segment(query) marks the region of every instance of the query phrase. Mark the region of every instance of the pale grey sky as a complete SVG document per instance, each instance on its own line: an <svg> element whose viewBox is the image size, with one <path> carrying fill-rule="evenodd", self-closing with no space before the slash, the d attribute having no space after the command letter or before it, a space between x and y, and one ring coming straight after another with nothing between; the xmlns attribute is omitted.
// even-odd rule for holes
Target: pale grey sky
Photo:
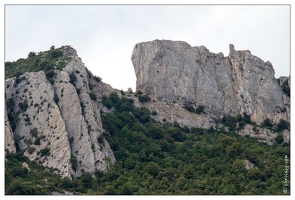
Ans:
<svg viewBox="0 0 295 200"><path fill-rule="evenodd" d="M105 83L111 84L114 88L126 90L131 86L134 91L136 79L131 59L132 50L136 43L159 39L179 40L188 42L192 46L206 46L210 51L215 53L222 52L228 56L228 44L233 43L237 51L249 49L252 53L265 61L269 61L273 64L277 77L290 75L290 5L221 5L217 6L191 5L71 5L5 5L5 61L14 61L20 58L26 58L30 51L44 51L49 49L52 44L58 47L65 45L70 45L76 49L79 56L92 73L101 77Z"/></svg>

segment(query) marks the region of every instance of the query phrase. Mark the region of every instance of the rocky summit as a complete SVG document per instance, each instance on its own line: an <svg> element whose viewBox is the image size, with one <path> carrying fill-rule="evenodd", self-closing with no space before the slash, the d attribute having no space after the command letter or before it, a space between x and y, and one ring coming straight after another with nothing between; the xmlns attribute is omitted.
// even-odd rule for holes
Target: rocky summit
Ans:
<svg viewBox="0 0 295 200"><path fill-rule="evenodd" d="M17 145L19 149L24 151L24 155L32 160L36 160L42 165L55 168L59 170L61 175L66 176L74 175L75 176L80 176L83 170L94 174L95 170L106 171L110 164L115 162L115 158L106 139L98 143L98 138L103 132L100 114L101 105L95 103L95 96L94 91L100 90L97 98L109 90L109 86L101 82L92 75L84 65L74 49L69 46L65 46L60 49L62 57L71 58L62 70L57 70L58 62L45 66L45 71L27 72L16 77L6 79L5 84L6 88L5 92L8 117L5 115L5 119L10 119L5 121L5 141L6 149L15 153L15 148L13 140L17 140ZM46 52L41 55L46 57ZM93 94L91 98L89 94Z"/></svg>
<svg viewBox="0 0 295 200"><path fill-rule="evenodd" d="M289 99L284 94L279 84L274 75L275 73L271 63L262 61L261 59L253 55L248 50L244 51L236 51L231 44L229 56L225 56L221 53L216 54L210 52L205 46L196 47L192 47L185 42L161 40L154 41L137 44L134 48L132 55L132 60L137 78L136 89L141 91L162 101L172 102L187 103L191 104L195 106L202 105L219 117L225 114L241 114L245 113L251 115L251 120L260 123L266 118L271 118L276 123L282 118L289 121Z"/></svg>
<svg viewBox="0 0 295 200"><path fill-rule="evenodd" d="M5 147L7 153L14 153L21 150L30 160L34 160L44 166L55 168L63 177L80 177L83 171L93 174L97 171L105 172L117 161L107 138L102 137L104 130L100 114L114 112L114 108L103 103L110 94L116 93L110 101L116 102L116 94L121 98L123 93L127 99L122 110L127 109L127 103L132 101L136 107L145 107L152 113L151 117L158 122L176 122L181 126L222 130L227 130L237 126L236 133L244 136L249 135L269 144L275 143L275 139L279 134L283 136L284 142L289 143L290 129L282 128L284 124L290 123L290 78L286 77L275 78L275 73L271 63L263 61L248 50L238 51L231 44L229 56L225 56L221 53L216 54L211 52L204 46L192 47L188 43L179 41L157 40L136 44L132 53L132 61L137 79L135 93L130 89L125 92L114 89L109 85L102 82L100 78L95 76L87 69L75 50L70 46L64 46L60 48L38 53L31 52L27 59L20 59L15 62L5 62ZM140 117L140 111L135 116Z"/></svg>
<svg viewBox="0 0 295 200"><path fill-rule="evenodd" d="M235 50L234 45L229 45L230 50L228 56L224 56L223 53L212 53L205 46L193 47L185 42L180 41L160 40L153 41L136 44L133 50L131 59L134 66L136 77L136 89L141 91L157 101L183 105L189 105L195 108L202 107L211 119L221 118L226 115L241 115L245 114L250 116L252 122L259 124L266 119L271 119L272 123L277 124L282 119L290 122L290 98L282 89L283 82L288 87L290 87L290 82L288 77L275 78L275 72L272 65L269 61L265 62L258 57L251 54L250 50ZM198 122L202 121L186 120L186 125L195 126ZM187 116L184 115L174 120L182 122Z"/></svg>

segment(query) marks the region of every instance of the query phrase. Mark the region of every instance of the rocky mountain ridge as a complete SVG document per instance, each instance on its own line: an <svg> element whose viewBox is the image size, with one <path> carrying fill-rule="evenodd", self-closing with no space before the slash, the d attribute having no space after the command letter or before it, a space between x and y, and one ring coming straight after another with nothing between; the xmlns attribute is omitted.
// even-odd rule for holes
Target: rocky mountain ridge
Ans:
<svg viewBox="0 0 295 200"><path fill-rule="evenodd" d="M277 80L274 75L274 69L269 61L265 62L253 55L248 50L244 51L236 51L233 45L229 45L230 49L229 56L225 56L221 53L216 54L211 52L204 46L196 47L192 47L185 42L180 41L158 40L136 44L133 50L132 59L137 79L136 89L150 96L156 102L167 102L167 104L175 104L181 107L188 105L196 108L203 107L205 115L199 117L195 117L195 120L185 120L190 115L184 115L181 117L177 117L173 120L188 126L200 126L200 121L198 118L206 119L202 126L209 128L212 124L208 123L227 115L233 116L246 114L250 117L251 121L257 124L261 124L265 119L271 119L272 124L277 125L281 119L290 121L290 97L286 95L282 89L282 83L290 88L290 81L288 77L282 77ZM174 116L172 108L165 108L166 116ZM264 133L262 137L268 137ZM285 139L288 139L286 132Z"/></svg>
<svg viewBox="0 0 295 200"><path fill-rule="evenodd" d="M135 69L137 80L136 89L141 91L162 101L173 102L186 103L198 106L202 105L209 109L215 116L220 117L225 114L241 114L245 113L251 115L251 120L260 123L266 118L271 118L275 124L282 118L289 121L289 100L283 92L274 75L274 70L270 62L265 62L250 53L250 51L236 51L231 44L229 56L224 57L222 53L211 53L205 46L196 47L192 47L185 42L162 40L156 40L151 42L146 42L135 45L132 55L132 61Z"/></svg>
<svg viewBox="0 0 295 200"><path fill-rule="evenodd" d="M279 133L256 125L261 123L268 118L275 127L282 119L289 122L290 118L290 97L284 93L283 88L290 89L290 80L287 76L275 80L274 71L270 62L264 62L249 51L237 51L230 44L230 56L224 57L222 53L216 54L212 53L205 47L192 47L184 42L160 40L136 44L132 54L132 60L137 78L137 92L127 91L125 97L132 99L136 107L145 107L158 114L152 116L156 121L178 123L182 126L192 127L213 128L218 129L223 128L227 129L220 120L225 116L245 115L250 117L252 124L247 124L236 132L241 135L249 135L269 144L275 143L274 139ZM108 141L102 137L103 130L101 118L101 112L113 112L102 104L103 98L115 91L122 98L121 92L102 82L100 78L95 76L87 69L78 56L76 50L69 46L65 46L58 49L63 53L53 54L56 50L51 50L45 55L61 59L54 62L49 62L43 67L44 61L34 62L43 69L15 75L5 80L5 148L10 152L14 152L18 149L23 150L25 156L45 166L57 168L62 176L80 176L83 171L93 173L97 171L105 172L116 160ZM285 142L289 141L290 130L286 129L282 132ZM199 109L198 113L191 113L187 108ZM138 98L142 95L148 97L144 102ZM61 61L66 59L67 63L60 65Z"/></svg>
<svg viewBox="0 0 295 200"><path fill-rule="evenodd" d="M111 87L99 81L95 81L95 77L87 70L81 60L77 55L75 50L68 46L63 49L64 56L69 56L73 59L62 70L31 72L27 72L17 77L6 79L5 83L6 89L6 105L10 123L6 123L6 141L6 148L13 152L16 151L11 143L13 139L17 140L18 148L24 151L24 155L28 157L32 160L37 160L40 164L60 170L60 174L64 176L69 176L72 174L79 177L84 170L93 173L97 170L106 171L110 164L115 162L115 158L111 150L107 141L98 142L99 137L103 131L100 116L100 104L96 102L93 87L99 88L102 91L106 91ZM13 136L11 133L11 121L13 124ZM93 94L92 98L89 94Z"/></svg>

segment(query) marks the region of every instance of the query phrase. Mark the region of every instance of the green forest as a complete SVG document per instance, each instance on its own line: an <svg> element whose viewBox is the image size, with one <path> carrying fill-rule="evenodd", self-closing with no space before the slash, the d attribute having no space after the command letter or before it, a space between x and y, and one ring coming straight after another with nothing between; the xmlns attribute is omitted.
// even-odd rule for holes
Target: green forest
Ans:
<svg viewBox="0 0 295 200"><path fill-rule="evenodd" d="M94 176L85 172L79 177L63 178L55 173L55 169L43 167L23 156L23 152L19 150L16 154L7 154L5 165L5 194L9 195L28 194L51 194L55 192L63 193L65 191L81 195L190 195L277 195L290 194L290 176L286 175L287 181L285 181L285 173L290 174L286 166L290 166L290 145L278 140L277 144L269 145L259 142L254 138L238 136L235 132L239 127L232 126L228 120L220 120L226 125L231 126L228 132L222 130L183 127L176 123L158 122L152 119L151 115L157 115L156 111L151 112L145 108L134 107L133 100L125 97L120 98L115 92L108 97L103 97L103 105L109 108L115 107L115 112L107 113L101 113L103 125L105 132L98 138L98 142L103 142L104 137L109 143L117 160L106 173L95 171ZM256 166L247 170L244 164L244 159L249 161ZM23 162L28 163L30 170L21 166ZM241 122L247 123L248 117L241 118Z"/></svg>

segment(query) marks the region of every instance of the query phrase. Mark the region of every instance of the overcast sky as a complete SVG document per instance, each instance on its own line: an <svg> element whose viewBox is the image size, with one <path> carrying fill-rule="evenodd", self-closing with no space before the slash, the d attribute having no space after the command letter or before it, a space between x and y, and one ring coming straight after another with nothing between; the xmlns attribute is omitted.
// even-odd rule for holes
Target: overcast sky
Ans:
<svg viewBox="0 0 295 200"><path fill-rule="evenodd" d="M270 61L275 68L276 76L289 76L290 72L290 7L286 5L263 6L259 5L216 6L194 5L96 5L62 6L57 5L51 6L41 5L37 6L31 5L5 5L5 61L14 61L20 58L26 58L30 51L38 52L48 50L52 44L58 47L65 45L70 45L76 49L80 58L94 75L100 76L105 83L111 84L114 88L126 90L130 86L134 91L136 79L131 59L132 50L136 43L159 39L179 40L188 42L191 46L205 46L213 53L223 52L225 56L228 55L230 43L235 45L236 50L248 50L265 61Z"/></svg>

